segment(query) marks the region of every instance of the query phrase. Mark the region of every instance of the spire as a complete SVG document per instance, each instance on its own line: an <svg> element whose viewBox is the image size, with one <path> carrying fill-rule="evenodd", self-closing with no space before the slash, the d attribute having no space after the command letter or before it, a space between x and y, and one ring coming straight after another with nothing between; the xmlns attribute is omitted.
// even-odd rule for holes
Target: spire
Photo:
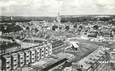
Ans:
<svg viewBox="0 0 115 71"><path fill-rule="evenodd" d="M11 15L10 18L11 22L13 19L13 17Z"/></svg>
<svg viewBox="0 0 115 71"><path fill-rule="evenodd" d="M60 16L60 12L58 10L57 21L59 24L61 19Z"/></svg>

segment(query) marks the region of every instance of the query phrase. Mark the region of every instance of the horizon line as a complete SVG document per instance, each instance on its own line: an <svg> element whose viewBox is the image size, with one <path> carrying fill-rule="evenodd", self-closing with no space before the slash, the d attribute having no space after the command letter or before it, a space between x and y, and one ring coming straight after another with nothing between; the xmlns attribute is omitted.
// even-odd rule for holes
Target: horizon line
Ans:
<svg viewBox="0 0 115 71"><path fill-rule="evenodd" d="M115 14L82 14L80 15L58 15L61 16L115 16ZM55 16L31 16L27 15L29 16L25 15L11 15L13 16L7 15L3 15L4 16L9 17L17 17L15 16L20 17L57 17L57 15ZM1 16L0 17L2 17L2 15Z"/></svg>

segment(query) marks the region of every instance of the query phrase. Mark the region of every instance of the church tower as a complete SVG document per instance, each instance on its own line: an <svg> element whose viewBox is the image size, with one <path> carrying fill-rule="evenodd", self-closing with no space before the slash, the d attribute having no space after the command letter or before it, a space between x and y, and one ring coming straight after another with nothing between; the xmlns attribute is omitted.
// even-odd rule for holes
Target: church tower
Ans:
<svg viewBox="0 0 115 71"><path fill-rule="evenodd" d="M58 14L56 18L56 20L60 25L61 19L60 12L58 12Z"/></svg>

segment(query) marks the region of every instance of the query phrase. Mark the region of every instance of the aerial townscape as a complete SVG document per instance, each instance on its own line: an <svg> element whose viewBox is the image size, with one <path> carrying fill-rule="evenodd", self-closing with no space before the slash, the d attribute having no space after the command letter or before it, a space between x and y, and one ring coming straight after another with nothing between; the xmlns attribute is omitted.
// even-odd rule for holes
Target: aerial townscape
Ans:
<svg viewBox="0 0 115 71"><path fill-rule="evenodd" d="M37 17L29 16L31 17L23 16L0 16L0 71L115 71L115 15L59 15L55 17L46 16L42 17Z"/></svg>

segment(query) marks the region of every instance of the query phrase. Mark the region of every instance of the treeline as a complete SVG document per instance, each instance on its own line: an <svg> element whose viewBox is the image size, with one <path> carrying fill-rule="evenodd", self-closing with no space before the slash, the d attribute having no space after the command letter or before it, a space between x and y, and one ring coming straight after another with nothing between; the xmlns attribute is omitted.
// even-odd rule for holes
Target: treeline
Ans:
<svg viewBox="0 0 115 71"><path fill-rule="evenodd" d="M86 17L82 16L84 17L63 17L61 18L61 22L73 22L71 23L77 22L81 22L94 21L114 21L114 19L115 17L97 17L93 16L95 17L91 17L85 16Z"/></svg>
<svg viewBox="0 0 115 71"><path fill-rule="evenodd" d="M0 22L22 22L35 21L43 21L52 22L57 18L55 17L31 17L17 16L11 16L13 17L9 16L1 16L0 18Z"/></svg>
<svg viewBox="0 0 115 71"><path fill-rule="evenodd" d="M94 21L107 21L111 23L114 23L115 25L115 16L103 17L89 16L81 16L77 17L76 15L76 17L72 16L66 16L68 17L64 16L59 16L61 17L61 21L62 23L69 22L75 23L76 22L81 22ZM52 22L56 21L56 17L31 17L17 16L11 16L13 17L9 16L10 17L5 16L1 16L0 18L0 22L24 22L28 21L26 22L31 21L43 21Z"/></svg>

